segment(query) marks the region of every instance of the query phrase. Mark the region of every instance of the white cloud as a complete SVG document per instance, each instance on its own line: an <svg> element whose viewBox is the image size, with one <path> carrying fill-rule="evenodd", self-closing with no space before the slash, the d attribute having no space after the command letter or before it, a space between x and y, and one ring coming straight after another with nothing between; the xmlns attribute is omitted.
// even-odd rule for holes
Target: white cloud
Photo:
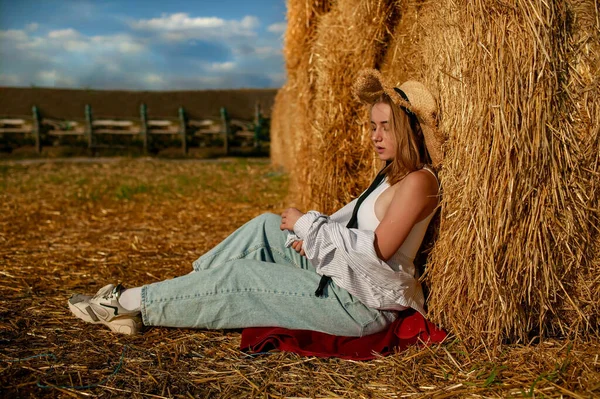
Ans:
<svg viewBox="0 0 600 399"><path fill-rule="evenodd" d="M33 84L42 86L65 87L89 86L97 81L101 85L106 85L113 77L119 84L132 78L129 75L134 65L138 65L147 48L142 40L123 33L108 35L88 36L72 28L49 31L46 35L29 34L24 30L12 30L0 31L0 59L10 59L10 62L0 62L0 72L3 76L1 83L8 85L24 85ZM137 82L144 82L142 75L134 77Z"/></svg>
<svg viewBox="0 0 600 399"><path fill-rule="evenodd" d="M185 34L181 32L166 32L162 34L162 37L168 41L172 41L175 42L179 41L183 41L187 38Z"/></svg>
<svg viewBox="0 0 600 399"><path fill-rule="evenodd" d="M31 24L27 24L25 27L26 30L31 32L35 31L39 28L39 24L37 23L29 23Z"/></svg>
<svg viewBox="0 0 600 399"><path fill-rule="evenodd" d="M20 77L16 74L0 74L0 86L17 86L22 84L22 81Z"/></svg>
<svg viewBox="0 0 600 399"><path fill-rule="evenodd" d="M68 51L73 52L85 52L90 49L90 45L89 42L78 40L68 40L63 43L63 48Z"/></svg>
<svg viewBox="0 0 600 399"><path fill-rule="evenodd" d="M280 34L284 33L287 27L287 23L285 22L279 22L281 23L276 23L268 26L267 30L270 32L278 34Z"/></svg>
<svg viewBox="0 0 600 399"><path fill-rule="evenodd" d="M164 80L162 76L157 74L151 73L147 74L146 74L144 78L144 81L152 85L163 84L164 82Z"/></svg>
<svg viewBox="0 0 600 399"><path fill-rule="evenodd" d="M124 54L130 54L139 53L145 50L145 46L140 42L128 35L124 34L113 34L115 35L101 36L94 36L89 39L90 43L93 47L93 53L107 53L114 52Z"/></svg>
<svg viewBox="0 0 600 399"><path fill-rule="evenodd" d="M286 79L286 74L284 73L270 73L272 74L268 74L268 76L271 80L273 88L274 87L279 87L283 85L285 83Z"/></svg>
<svg viewBox="0 0 600 399"><path fill-rule="evenodd" d="M55 70L42 70L36 76L42 85L47 86L63 87L68 86L73 86L75 82L72 78L63 75Z"/></svg>
<svg viewBox="0 0 600 399"><path fill-rule="evenodd" d="M138 53L143 51L144 50L144 46L136 42L132 41L127 41L127 40L119 43L117 47L120 53Z"/></svg>
<svg viewBox="0 0 600 399"><path fill-rule="evenodd" d="M132 23L132 27L137 29L166 31L177 31L193 29L216 28L224 26L225 22L223 19L215 17L204 17L190 18L187 13L177 13L169 15L164 14L159 18L155 18L147 20L141 20Z"/></svg>
<svg viewBox="0 0 600 399"><path fill-rule="evenodd" d="M186 13L175 13L173 14L162 14L160 18L144 19L131 22L130 25L133 29L154 32L165 40L174 41L178 41L198 39L203 40L219 40L228 39L236 37L252 37L256 36L255 30L261 24L256 16L246 16L239 20L227 20L216 17L191 17Z"/></svg>
<svg viewBox="0 0 600 399"><path fill-rule="evenodd" d="M47 58L44 53L37 51L29 51L42 46L43 40L38 37L31 37L23 30L6 30L4 31L0 31L0 59L4 58L4 62L0 62L0 72L2 72L2 67L9 63L6 60L18 58L24 59L22 58L38 61L47 61Z"/></svg>
<svg viewBox="0 0 600 399"><path fill-rule="evenodd" d="M3 30L5 31L0 31L0 40L4 40L16 42L24 42L28 40L28 36L27 33L22 30Z"/></svg>
<svg viewBox="0 0 600 399"><path fill-rule="evenodd" d="M57 30L51 31L48 34L48 38L53 39L63 40L67 39L71 40L76 39L80 37L80 34L72 28L68 28L68 29Z"/></svg>
<svg viewBox="0 0 600 399"><path fill-rule="evenodd" d="M172 90L178 89L226 88L278 86L284 80L280 43L273 35L259 36L260 20L253 16L230 20L214 17L192 17L182 12L130 23L130 28L114 33L102 35L91 35L66 25L46 33L35 21L18 29L0 31L0 85L21 86L77 87Z"/></svg>
<svg viewBox="0 0 600 399"><path fill-rule="evenodd" d="M18 49L31 51L30 55L34 58L38 58L40 54L46 53L55 56L62 50L68 52L84 53L88 52L90 56L101 53L105 54L113 52L126 54L143 52L145 47L141 42L125 34L119 34L100 36L86 36L71 28L51 31L45 36L29 36L24 30L12 30L0 31L0 41L7 41L2 45L5 47L14 46ZM37 57L32 51L38 52Z"/></svg>
<svg viewBox="0 0 600 399"><path fill-rule="evenodd" d="M259 27L260 23L258 18L254 16L245 16L240 22L240 26L247 29L255 29Z"/></svg>
<svg viewBox="0 0 600 399"><path fill-rule="evenodd" d="M282 52L283 51L279 48L264 46L266 47L257 47L255 48L255 52L259 57L263 58L273 56L280 56Z"/></svg>
<svg viewBox="0 0 600 399"><path fill-rule="evenodd" d="M231 71L235 69L236 65L234 62L228 61L229 62L217 63L213 63L209 65L207 69L213 72L222 72Z"/></svg>
<svg viewBox="0 0 600 399"><path fill-rule="evenodd" d="M54 81L58 77L58 73L54 70L50 71L40 71L38 74L38 76L41 80L46 81Z"/></svg>

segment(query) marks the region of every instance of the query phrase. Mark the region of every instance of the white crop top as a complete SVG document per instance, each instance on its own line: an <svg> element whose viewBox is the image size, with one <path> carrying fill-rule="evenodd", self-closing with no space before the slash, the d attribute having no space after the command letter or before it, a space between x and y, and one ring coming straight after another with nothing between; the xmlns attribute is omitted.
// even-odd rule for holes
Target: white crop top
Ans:
<svg viewBox="0 0 600 399"><path fill-rule="evenodd" d="M408 261L412 264L420 247L427 230L429 224L437 208L423 220L415 224L401 246L396 253L387 263L395 269L397 264L394 260L399 261ZM380 222L375 213L375 204L380 195L390 186L386 178L363 202L358 210L357 219L358 229L365 230L375 231ZM434 172L425 167L423 169L428 171L436 177Z"/></svg>

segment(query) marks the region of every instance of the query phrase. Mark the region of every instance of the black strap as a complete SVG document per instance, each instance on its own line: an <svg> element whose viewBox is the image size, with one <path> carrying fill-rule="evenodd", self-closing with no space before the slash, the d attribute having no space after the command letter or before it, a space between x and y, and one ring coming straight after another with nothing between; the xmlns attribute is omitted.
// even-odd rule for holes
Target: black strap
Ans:
<svg viewBox="0 0 600 399"><path fill-rule="evenodd" d="M359 197L355 206L351 217L349 221L346 226L348 228L357 228L357 216L359 208L362 203L380 184L385 178L385 174L383 173L384 168L378 174L373 181L367 190ZM318 287L314 294L318 297L321 297L326 286L331 280L330 276L323 275L320 280ZM389 165L390 161L386 161L386 167Z"/></svg>

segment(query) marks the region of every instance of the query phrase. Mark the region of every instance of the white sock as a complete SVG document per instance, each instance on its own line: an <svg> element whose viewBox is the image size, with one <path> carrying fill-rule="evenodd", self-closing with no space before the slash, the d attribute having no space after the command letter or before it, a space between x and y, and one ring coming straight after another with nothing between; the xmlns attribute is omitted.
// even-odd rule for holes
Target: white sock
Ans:
<svg viewBox="0 0 600 399"><path fill-rule="evenodd" d="M119 304L127 310L132 311L139 311L141 308L141 293L142 287L134 287L136 288L126 289L121 292L119 299Z"/></svg>

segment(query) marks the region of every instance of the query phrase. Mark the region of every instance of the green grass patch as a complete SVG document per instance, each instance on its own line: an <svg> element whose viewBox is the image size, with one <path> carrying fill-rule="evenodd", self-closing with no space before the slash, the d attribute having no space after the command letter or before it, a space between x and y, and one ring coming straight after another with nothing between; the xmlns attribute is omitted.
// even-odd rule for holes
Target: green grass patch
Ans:
<svg viewBox="0 0 600 399"><path fill-rule="evenodd" d="M190 198L202 202L227 203L238 203L246 205L260 205L285 196L288 182L287 175L272 167L266 160L256 159L233 159L195 162L185 161L180 162L155 159L151 160L134 158L117 161L72 163L68 162L14 165L0 165L0 190L4 193L23 195L28 195L33 198L100 203L108 207L112 201L133 201L137 203L152 202L179 201L183 198Z"/></svg>
<svg viewBox="0 0 600 399"><path fill-rule="evenodd" d="M48 177L48 181L53 184L62 184L69 180L68 176L62 175L54 174L49 176Z"/></svg>
<svg viewBox="0 0 600 399"><path fill-rule="evenodd" d="M120 185L117 189L115 193L117 199L122 200L131 200L136 194L146 193L150 191L150 187L143 183L135 185L124 184Z"/></svg>

